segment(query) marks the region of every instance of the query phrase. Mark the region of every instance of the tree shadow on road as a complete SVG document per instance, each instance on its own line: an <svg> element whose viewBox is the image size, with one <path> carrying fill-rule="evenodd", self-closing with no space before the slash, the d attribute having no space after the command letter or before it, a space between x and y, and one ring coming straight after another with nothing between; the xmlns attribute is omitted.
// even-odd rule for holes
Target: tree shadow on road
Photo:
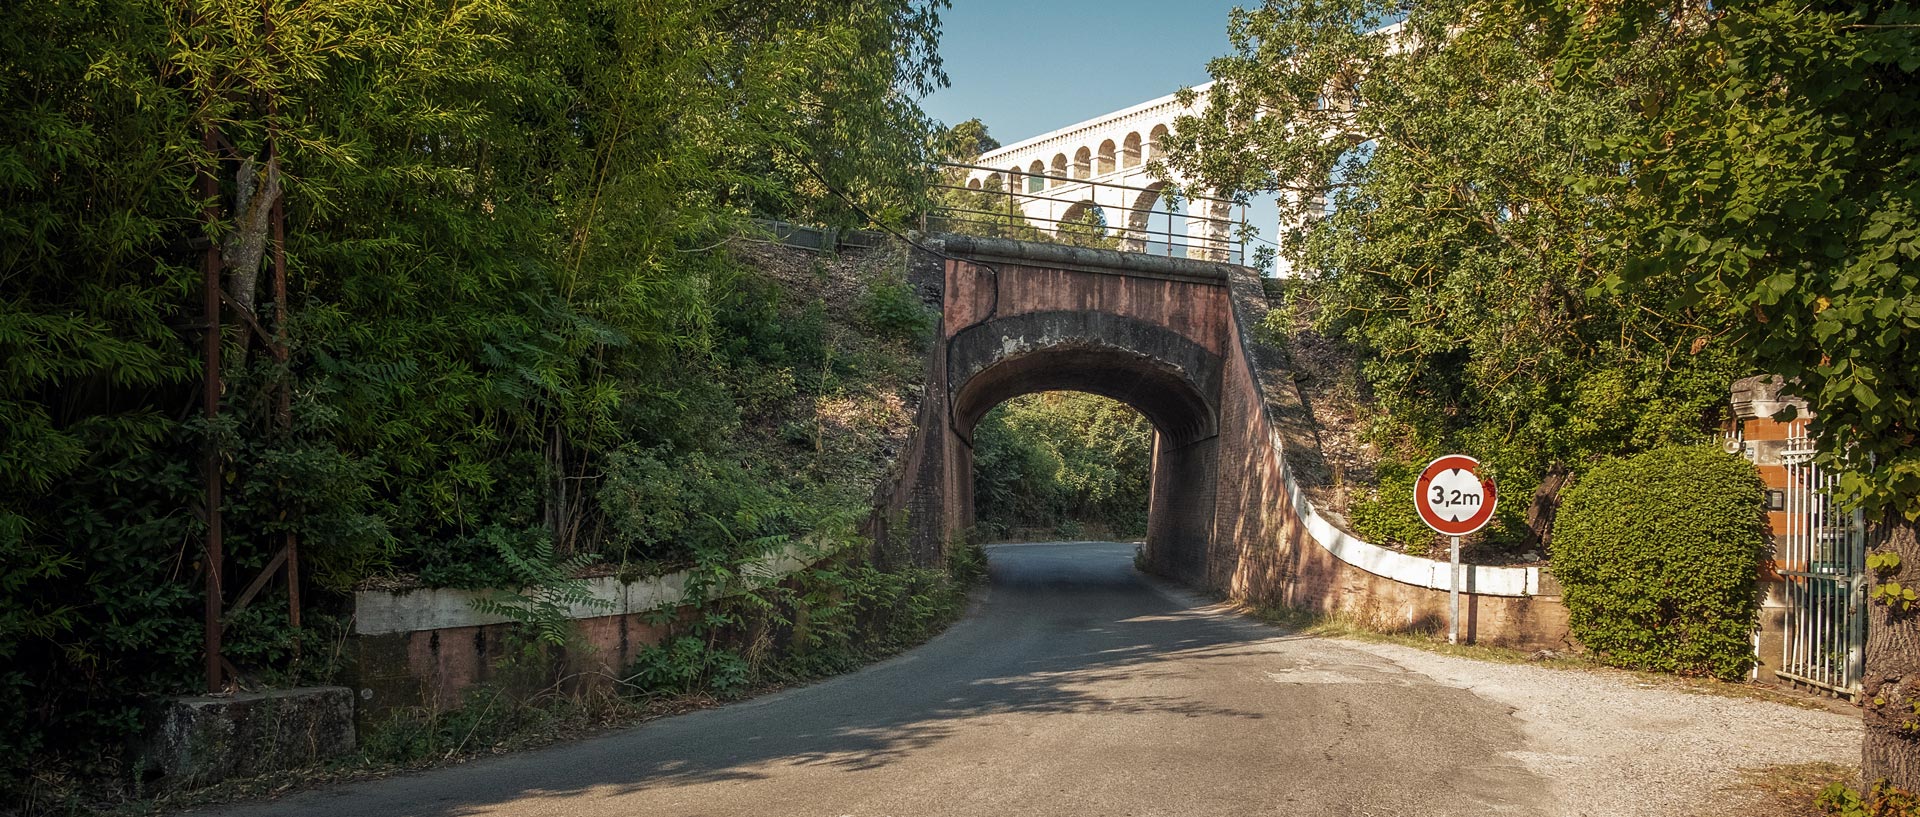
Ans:
<svg viewBox="0 0 1920 817"><path fill-rule="evenodd" d="M1148 590L1122 557L1103 553L1098 561L1015 575L998 569L987 608L927 645L864 671L737 704L675 717L577 742L399 778L298 795L260 810L242 809L235 813L468 815L514 802L540 812L537 801L582 796L598 798L705 783L758 780L799 765L853 772L882 768L971 729L982 729L1007 716L1074 715L1260 719L1263 714L1169 694L1127 694L1122 690L1161 686L1154 679L1191 674L1195 661L1217 661L1271 651L1270 643L1290 636L1179 603Z"/></svg>

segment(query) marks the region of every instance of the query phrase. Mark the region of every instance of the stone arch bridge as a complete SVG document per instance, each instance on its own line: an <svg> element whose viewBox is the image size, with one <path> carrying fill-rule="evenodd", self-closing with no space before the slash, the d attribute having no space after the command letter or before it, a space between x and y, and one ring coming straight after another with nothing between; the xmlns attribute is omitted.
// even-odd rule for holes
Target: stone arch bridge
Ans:
<svg viewBox="0 0 1920 817"><path fill-rule="evenodd" d="M1013 396L1044 390L1077 390L1111 397L1138 409L1156 428L1145 560L1153 571L1237 601L1354 614L1385 627L1422 626L1444 621L1450 578L1448 565L1375 546L1343 532L1315 509L1305 488L1321 467L1313 426L1280 352L1259 342L1253 333L1268 308L1262 279L1251 269L1234 265L1065 245L934 234L909 264L915 287L940 313L917 430L892 480L882 486L874 532L883 550L935 565L964 538L973 520L972 429L990 408ZM1478 567L1463 569L1463 631L1485 642L1537 647L1562 646L1566 613L1536 568Z"/></svg>

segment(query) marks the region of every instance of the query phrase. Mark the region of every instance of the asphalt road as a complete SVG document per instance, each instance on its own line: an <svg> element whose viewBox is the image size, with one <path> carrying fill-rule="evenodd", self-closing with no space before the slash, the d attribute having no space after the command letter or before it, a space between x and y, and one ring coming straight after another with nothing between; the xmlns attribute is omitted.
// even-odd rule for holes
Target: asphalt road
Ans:
<svg viewBox="0 0 1920 817"><path fill-rule="evenodd" d="M976 610L949 631L917 650L851 675L729 706L661 720L596 738L429 772L314 791L224 812L235 816L382 817L389 815L495 815L577 817L792 815L796 817L928 817L938 815L1452 815L1554 813L1549 784L1512 756L1525 742L1510 708L1338 642L1296 636L1212 609L1199 600L1149 581L1133 571L1129 544L1047 544L990 547L991 579Z"/></svg>

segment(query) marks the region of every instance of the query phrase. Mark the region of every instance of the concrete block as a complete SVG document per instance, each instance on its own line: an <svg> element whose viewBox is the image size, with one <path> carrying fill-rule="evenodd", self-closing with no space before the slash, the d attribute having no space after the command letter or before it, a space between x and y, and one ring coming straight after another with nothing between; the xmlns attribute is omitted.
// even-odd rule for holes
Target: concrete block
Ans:
<svg viewBox="0 0 1920 817"><path fill-rule="evenodd" d="M157 776L162 790L176 790L205 786L224 780L308 765L350 752L356 747L353 695L345 687L314 687L214 696L179 697L166 700L160 722L141 753L140 766L145 777Z"/></svg>

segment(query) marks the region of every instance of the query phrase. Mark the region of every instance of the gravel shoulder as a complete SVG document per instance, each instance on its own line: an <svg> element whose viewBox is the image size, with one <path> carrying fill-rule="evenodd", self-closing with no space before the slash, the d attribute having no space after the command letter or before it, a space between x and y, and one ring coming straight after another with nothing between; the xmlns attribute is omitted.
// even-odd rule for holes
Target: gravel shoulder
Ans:
<svg viewBox="0 0 1920 817"><path fill-rule="evenodd" d="M1862 729L1860 717L1760 700L1747 700L1690 692L1635 680L1630 674L1533 667L1442 655L1410 647L1345 639L1330 639L1350 648L1382 657L1405 669L1511 708L1528 744L1509 755L1552 784L1560 815L1602 817L1663 817L1698 813L1702 805L1743 784L1743 770L1757 767L1820 762L1848 765L1858 763Z"/></svg>
<svg viewBox="0 0 1920 817"><path fill-rule="evenodd" d="M1775 767L1820 764L1857 767L1863 728L1859 715L1816 705L1800 706L1773 700L1716 695L1687 688L1680 678L1666 684L1617 670L1533 666L1442 654L1404 645L1322 635L1315 641L1380 658L1401 670L1474 695L1506 709L1519 724L1524 745L1504 755L1550 784L1555 817L1687 817L1716 812L1713 804L1751 800L1755 772ZM1254 619L1237 607L1211 602L1184 588L1153 579L1156 591L1189 604L1239 618L1244 625L1272 631L1282 628Z"/></svg>

